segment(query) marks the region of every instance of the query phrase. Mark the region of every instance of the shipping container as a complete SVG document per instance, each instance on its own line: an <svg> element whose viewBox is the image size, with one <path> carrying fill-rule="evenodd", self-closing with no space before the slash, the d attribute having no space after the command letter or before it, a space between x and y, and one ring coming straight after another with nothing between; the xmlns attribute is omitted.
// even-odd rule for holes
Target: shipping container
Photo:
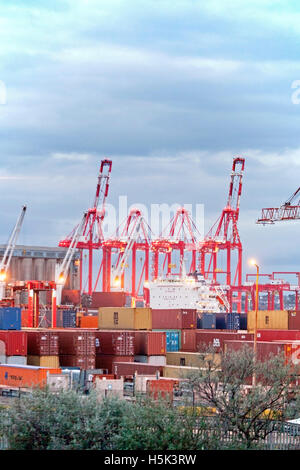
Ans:
<svg viewBox="0 0 300 470"><path fill-rule="evenodd" d="M257 339L260 341L276 341L287 340L295 341L300 340L300 330L271 330L265 329L267 330L257 330Z"/></svg>
<svg viewBox="0 0 300 470"><path fill-rule="evenodd" d="M2 307L4 308L0 308L0 329L3 330L21 330L21 308L17 307Z"/></svg>
<svg viewBox="0 0 300 470"><path fill-rule="evenodd" d="M197 329L215 329L216 327L216 314L214 313L198 313L197 324Z"/></svg>
<svg viewBox="0 0 300 470"><path fill-rule="evenodd" d="M173 378L188 378L194 373L200 370L196 367L188 367L172 366L168 366L168 365L163 368L163 375L164 377Z"/></svg>
<svg viewBox="0 0 300 470"><path fill-rule="evenodd" d="M134 354L139 355L166 355L166 331L138 331L134 333Z"/></svg>
<svg viewBox="0 0 300 470"><path fill-rule="evenodd" d="M28 329L26 330L27 336L27 350L29 355L48 356L55 356L59 354L59 338L56 330L52 330Z"/></svg>
<svg viewBox="0 0 300 470"><path fill-rule="evenodd" d="M79 367L82 369L95 369L96 367L96 356L94 355L85 355L87 354L79 355L81 354L73 355L63 355L59 354L59 360L60 366L66 367L67 366L75 367Z"/></svg>
<svg viewBox="0 0 300 470"><path fill-rule="evenodd" d="M259 361L264 361L270 359L272 356L280 354L285 354L285 347L284 343L276 342L261 342L257 341L257 357ZM242 348L246 346L253 349L254 345L254 341L243 341L225 340L225 351L228 352L232 350L237 351L241 350Z"/></svg>
<svg viewBox="0 0 300 470"><path fill-rule="evenodd" d="M181 350L181 331L183 330L152 330L155 331L164 331L166 334L166 352L177 351ZM195 331L192 329L190 329L190 331Z"/></svg>
<svg viewBox="0 0 300 470"><path fill-rule="evenodd" d="M95 333L96 355L100 354L117 355L125 356L134 355L135 348L134 343L134 331L122 330L124 331L108 330L96 330Z"/></svg>
<svg viewBox="0 0 300 470"><path fill-rule="evenodd" d="M171 401L173 401L174 382L173 380L166 380L168 379L163 380L159 379L161 380L148 380L146 385L147 389L147 394L152 398L155 400L160 398L167 399Z"/></svg>
<svg viewBox="0 0 300 470"><path fill-rule="evenodd" d="M31 355L27 356L27 364L36 366L45 367L59 368L59 356L38 356Z"/></svg>
<svg viewBox="0 0 300 470"><path fill-rule="evenodd" d="M199 330L182 330L182 341L181 350L187 352L205 352L209 348L213 348L214 352L218 353L224 350L224 340L253 340L253 334L241 332L229 331L200 330Z"/></svg>
<svg viewBox="0 0 300 470"><path fill-rule="evenodd" d="M5 344L5 354L9 356L18 355L23 356L27 356L27 332L23 331L11 330L6 331L0 330L0 341L3 341Z"/></svg>
<svg viewBox="0 0 300 470"><path fill-rule="evenodd" d="M109 374L113 373L113 364L117 362L126 362L126 363L135 361L134 360L134 356L130 355L131 356L126 356L106 355L96 355L96 368L106 369L107 370Z"/></svg>
<svg viewBox="0 0 300 470"><path fill-rule="evenodd" d="M288 329L289 326L288 323L289 318L287 310L259 310L257 313L257 329ZM247 324L247 328L249 332L253 332L255 328L255 311L251 310L253 311L248 311Z"/></svg>
<svg viewBox="0 0 300 470"><path fill-rule="evenodd" d="M59 342L59 355L86 355L90 356L96 354L95 332L93 331L77 329L64 329L66 330L57 329L55 331L58 336Z"/></svg>
<svg viewBox="0 0 300 470"><path fill-rule="evenodd" d="M163 371L163 366L159 366L148 364L133 362L114 362L112 369L112 373L119 377L123 376L130 377L134 377L135 373L143 375L152 375L158 373L162 376Z"/></svg>
<svg viewBox="0 0 300 470"><path fill-rule="evenodd" d="M126 294L123 292L93 292L92 295L92 301L90 307L96 309L100 307L124 307L126 302Z"/></svg>
<svg viewBox="0 0 300 470"><path fill-rule="evenodd" d="M196 309L152 309L152 329L180 329L185 328L187 329L192 328L196 328L197 322L197 314Z"/></svg>
<svg viewBox="0 0 300 470"><path fill-rule="evenodd" d="M211 362L213 361L215 365L220 365L220 357L219 353L211 354L189 352L185 352L181 351L179 352L170 352L166 354L167 365L184 366L194 367L198 367L202 366L209 361Z"/></svg>
<svg viewBox="0 0 300 470"><path fill-rule="evenodd" d="M47 384L47 374L61 374L61 369L47 368L25 365L8 365L0 364L0 386L23 388L34 387L36 386L43 387Z"/></svg>
<svg viewBox="0 0 300 470"><path fill-rule="evenodd" d="M247 330L247 315L246 313L242 313L241 315L240 313L240 330Z"/></svg>
<svg viewBox="0 0 300 470"><path fill-rule="evenodd" d="M21 312L21 327L29 327L29 311L26 309L22 309Z"/></svg>
<svg viewBox="0 0 300 470"><path fill-rule="evenodd" d="M291 330L300 330L300 311L298 310L289 310L288 313L288 329Z"/></svg>
<svg viewBox="0 0 300 470"><path fill-rule="evenodd" d="M97 329L98 327L98 316L90 315L85 315L87 316L82 316L80 319L80 327L83 328L90 328Z"/></svg>
<svg viewBox="0 0 300 470"><path fill-rule="evenodd" d="M6 364L25 365L27 364L27 357L25 356L6 356Z"/></svg>
<svg viewBox="0 0 300 470"><path fill-rule="evenodd" d="M69 310L62 310L63 324L63 328L75 328L76 326L76 312L75 310L71 310L67 309Z"/></svg>
<svg viewBox="0 0 300 470"><path fill-rule="evenodd" d="M148 356L142 355L135 355L134 358L134 362L146 363L149 364L161 366L165 366L166 364L166 356L158 355L159 356L153 355L152 356L146 355Z"/></svg>
<svg viewBox="0 0 300 470"><path fill-rule="evenodd" d="M104 307L99 309L98 318L98 329L120 329L143 330L152 330L152 317L150 308L125 308L127 307L119 308Z"/></svg>

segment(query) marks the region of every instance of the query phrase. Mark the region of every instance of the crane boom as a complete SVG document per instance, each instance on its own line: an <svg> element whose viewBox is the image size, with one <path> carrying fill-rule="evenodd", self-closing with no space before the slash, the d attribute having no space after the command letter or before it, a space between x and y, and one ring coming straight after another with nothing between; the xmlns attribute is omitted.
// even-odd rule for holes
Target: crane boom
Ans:
<svg viewBox="0 0 300 470"><path fill-rule="evenodd" d="M61 302L61 297L62 289L66 281L71 261L74 255L79 240L83 233L84 228L86 221L88 213L86 211L81 221L76 228L69 246L64 258L61 264L56 265L55 281L57 288L57 304L59 305Z"/></svg>
<svg viewBox="0 0 300 470"><path fill-rule="evenodd" d="M261 213L261 217L257 220L256 224L273 224L278 221L296 220L300 218L300 198L294 205L293 202L295 201L296 197L300 192L300 186L287 201L277 208L263 208Z"/></svg>
<svg viewBox="0 0 300 470"><path fill-rule="evenodd" d="M5 283L8 269L9 269L11 258L13 254L17 241L22 225L26 211L27 207L24 205L18 218L15 226L12 232L8 242L2 259L0 263L0 300L2 300L5 294Z"/></svg>

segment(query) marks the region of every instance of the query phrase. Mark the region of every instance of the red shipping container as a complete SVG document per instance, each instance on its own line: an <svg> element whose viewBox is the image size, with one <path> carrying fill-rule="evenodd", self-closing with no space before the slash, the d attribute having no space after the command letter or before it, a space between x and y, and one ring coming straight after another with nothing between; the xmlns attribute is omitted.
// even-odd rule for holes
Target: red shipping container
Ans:
<svg viewBox="0 0 300 470"><path fill-rule="evenodd" d="M93 331L77 329L73 329L69 328L71 329L55 330L58 336L59 340L59 354L66 355L96 355L95 332Z"/></svg>
<svg viewBox="0 0 300 470"><path fill-rule="evenodd" d="M240 340L249 341L253 340L253 334L247 333L240 333L232 331L228 331L206 330L200 330L182 330L181 341L181 350L185 352L192 352L205 351L209 347L213 347L216 353L224 351L224 341L229 340Z"/></svg>
<svg viewBox="0 0 300 470"><path fill-rule="evenodd" d="M140 331L135 331L134 338L134 355L143 355L147 356L156 355L166 355L166 332Z"/></svg>
<svg viewBox="0 0 300 470"><path fill-rule="evenodd" d="M36 386L43 387L47 384L47 372L55 374L61 374L61 369L49 368L30 366L12 365L0 364L0 385L12 387L23 388Z"/></svg>
<svg viewBox="0 0 300 470"><path fill-rule="evenodd" d="M166 380L150 380L152 379L148 380L146 385L147 391L147 392L152 398L156 399L161 397L162 398L166 398L172 401L173 399L174 381L165 379Z"/></svg>
<svg viewBox="0 0 300 470"><path fill-rule="evenodd" d="M59 354L59 341L57 333L55 331L43 330L27 330L27 347L28 355L48 356L57 355Z"/></svg>
<svg viewBox="0 0 300 470"><path fill-rule="evenodd" d="M289 340L293 341L296 340L300 340L300 331L298 330L272 330L265 329L261 330L257 330L257 339L260 341L274 341Z"/></svg>
<svg viewBox="0 0 300 470"><path fill-rule="evenodd" d="M286 349L284 343L276 342L269 342L263 341L265 342L257 342L257 356L258 360L262 361L267 360L273 355L286 354ZM245 341L225 340L225 347L226 351L234 350L237 351L241 349L246 345L252 349L254 346L254 341Z"/></svg>
<svg viewBox="0 0 300 470"><path fill-rule="evenodd" d="M128 356L135 354L134 343L134 332L129 331L103 330L97 330L95 333L96 354L102 354Z"/></svg>
<svg viewBox="0 0 300 470"><path fill-rule="evenodd" d="M197 314L196 309L152 309L152 329L181 329L185 328L187 329L192 328L196 328L197 324Z"/></svg>
<svg viewBox="0 0 300 470"><path fill-rule="evenodd" d="M94 369L96 368L96 364L95 355L59 355L59 358L60 366L69 367L79 367L82 369Z"/></svg>
<svg viewBox="0 0 300 470"><path fill-rule="evenodd" d="M292 311L288 311L288 329L291 330L300 330L300 311L298 310L290 310Z"/></svg>
<svg viewBox="0 0 300 470"><path fill-rule="evenodd" d="M0 341L3 341L5 344L5 354L8 356L27 356L27 332L23 331L13 330L0 330Z"/></svg>
<svg viewBox="0 0 300 470"><path fill-rule="evenodd" d="M135 361L134 360L134 356L125 356L105 355L96 355L96 368L99 369L107 369L109 374L111 374L113 369L113 364L117 362L126 362L126 363Z"/></svg>
<svg viewBox="0 0 300 470"><path fill-rule="evenodd" d="M124 307L126 302L126 294L123 292L94 292L92 295L92 302L90 307L91 309L95 308L96 309L100 307Z"/></svg>
<svg viewBox="0 0 300 470"><path fill-rule="evenodd" d="M21 312L21 327L28 327L29 325L29 314L28 310L22 309Z"/></svg>
<svg viewBox="0 0 300 470"><path fill-rule="evenodd" d="M112 369L112 373L119 377L124 376L133 377L135 374L135 372L140 375L155 375L158 371L162 376L163 372L163 366L159 366L151 365L146 363L126 362L114 362Z"/></svg>

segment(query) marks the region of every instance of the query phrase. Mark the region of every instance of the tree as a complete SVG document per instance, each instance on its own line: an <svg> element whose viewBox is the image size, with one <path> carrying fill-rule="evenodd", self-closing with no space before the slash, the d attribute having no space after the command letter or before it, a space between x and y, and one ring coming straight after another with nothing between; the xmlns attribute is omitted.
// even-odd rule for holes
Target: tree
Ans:
<svg viewBox="0 0 300 470"><path fill-rule="evenodd" d="M16 450L75 450L98 449L103 450L112 448L113 437L118 431L124 415L127 411L127 403L113 398L108 398L100 402L97 399L96 395L84 396L74 391L63 391L58 394L54 394L46 390L35 389L31 395L15 401L11 407L1 411L0 421L2 435L6 437L10 448Z"/></svg>
<svg viewBox="0 0 300 470"><path fill-rule="evenodd" d="M206 351L210 355L199 355L199 369L189 376L188 386L203 406L213 407L216 412L216 416L224 433L230 433L236 437L237 442L244 443L246 448L251 448L264 439L278 427L278 421L284 421L290 414L289 394L292 388L295 395L299 397L299 391L293 386L300 371L280 355L272 355L265 361L254 360L253 349L246 345L239 351L230 351L220 354L217 362L211 350ZM252 377L255 372L257 379L257 386L251 387ZM298 403L295 397L294 403Z"/></svg>

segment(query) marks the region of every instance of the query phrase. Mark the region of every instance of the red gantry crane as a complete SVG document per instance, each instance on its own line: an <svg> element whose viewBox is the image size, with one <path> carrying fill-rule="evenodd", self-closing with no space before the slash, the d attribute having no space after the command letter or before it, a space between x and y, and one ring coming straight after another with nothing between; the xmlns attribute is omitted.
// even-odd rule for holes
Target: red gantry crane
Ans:
<svg viewBox="0 0 300 470"><path fill-rule="evenodd" d="M109 187L109 182L112 165L112 161L106 159L101 161L94 202L92 208L88 209L84 227L80 238L77 244L77 249L80 250L80 291L82 294L84 289L83 282L83 250L88 250L88 294L92 296L93 288L93 250L98 250L101 248L104 238L102 227L105 214L105 205ZM72 242L75 233L79 226L76 226L66 239L60 241L58 246L69 248ZM103 259L102 261L99 272L102 268L103 264Z"/></svg>
<svg viewBox="0 0 300 470"><path fill-rule="evenodd" d="M261 217L257 220L256 224L273 224L278 221L282 221L295 220L300 219L300 186L287 201L278 208L263 208L262 210Z"/></svg>

